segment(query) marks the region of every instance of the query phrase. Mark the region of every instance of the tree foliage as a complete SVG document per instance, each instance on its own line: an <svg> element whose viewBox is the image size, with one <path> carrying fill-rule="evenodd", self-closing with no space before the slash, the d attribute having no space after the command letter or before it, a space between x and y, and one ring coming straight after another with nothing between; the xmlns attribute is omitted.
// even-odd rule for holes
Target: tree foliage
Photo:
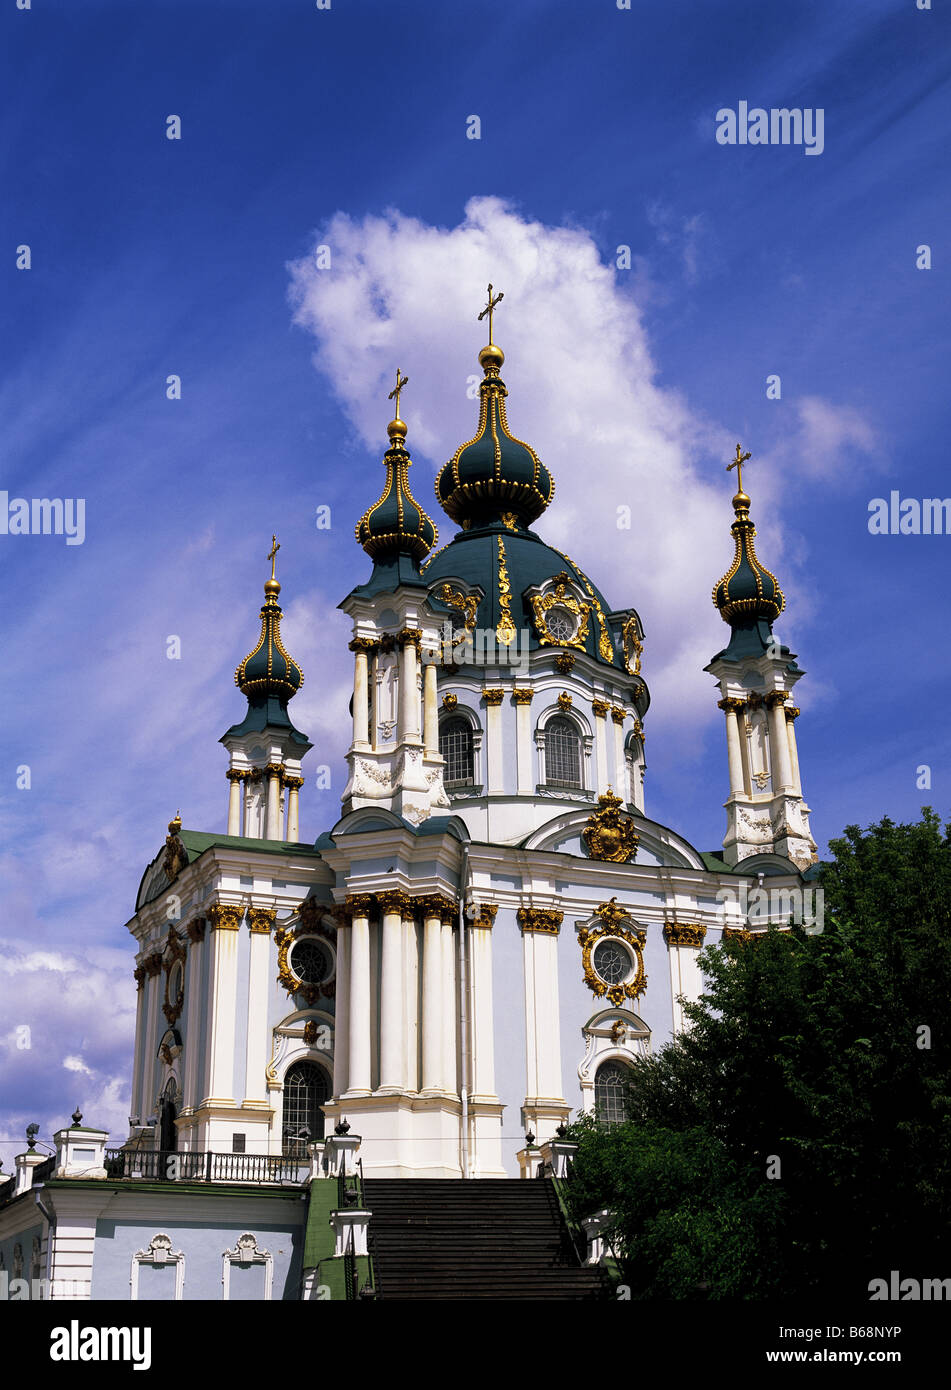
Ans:
<svg viewBox="0 0 951 1390"><path fill-rule="evenodd" d="M671 1044L633 1067L627 1123L608 1128L587 1117L572 1128L580 1146L569 1197L578 1216L606 1206L615 1213L615 1244L634 1297L759 1297L826 1292L866 1298L868 1281L896 1269L914 1278L951 1276L951 1064L948 1051L951 998L951 829L928 807L919 822L901 826L886 818L863 833L856 825L830 844L835 858L821 869L825 926L821 934L771 929L754 941L728 940L701 953L706 989L699 1002L685 1006L690 1027Z"/></svg>

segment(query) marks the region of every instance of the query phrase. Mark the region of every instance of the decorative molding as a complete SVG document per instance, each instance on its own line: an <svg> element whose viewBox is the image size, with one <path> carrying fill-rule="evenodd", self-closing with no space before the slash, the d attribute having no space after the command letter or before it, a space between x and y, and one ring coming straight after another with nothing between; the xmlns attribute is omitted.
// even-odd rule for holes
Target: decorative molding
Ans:
<svg viewBox="0 0 951 1390"><path fill-rule="evenodd" d="M416 905L419 909L424 919L439 916L443 924L450 924L456 921L458 910L456 903L442 895L435 894L425 896L415 900Z"/></svg>
<svg viewBox="0 0 951 1390"><path fill-rule="evenodd" d="M536 594L530 598L539 644L584 649L588 634L592 604L577 599L566 590L571 578L567 572L560 572L547 581L553 587L542 595ZM555 607L563 608L575 618L575 632L569 637L557 637L548 627L548 613Z"/></svg>
<svg viewBox="0 0 951 1390"><path fill-rule="evenodd" d="M482 695L487 705L494 707L501 705L505 693L504 689L500 687L492 688L487 688L482 689Z"/></svg>
<svg viewBox="0 0 951 1390"><path fill-rule="evenodd" d="M611 715L614 722L619 725L623 724L626 717L626 712L623 707L615 705L611 710Z"/></svg>
<svg viewBox="0 0 951 1390"><path fill-rule="evenodd" d="M445 710L450 712L455 710L458 704L458 696L453 693L448 693L443 696L442 705Z"/></svg>
<svg viewBox="0 0 951 1390"><path fill-rule="evenodd" d="M143 962L143 967L147 976L153 978L160 973L163 967L163 956L161 951L153 951Z"/></svg>
<svg viewBox="0 0 951 1390"><path fill-rule="evenodd" d="M771 711L774 707L784 705L788 697L788 692L784 691L774 690L766 693L764 697L764 702Z"/></svg>
<svg viewBox="0 0 951 1390"><path fill-rule="evenodd" d="M332 976L317 982L305 982L295 974L291 964L291 953L293 945L302 938L315 935L330 944L333 939L331 932L323 925L318 912L312 909L305 911L305 904L301 903L299 910L299 920L295 928L279 927L274 937L278 948L278 981L291 996L301 995L309 1005L313 1005L319 997L332 998L336 991L335 968ZM317 901L308 898L304 903Z"/></svg>
<svg viewBox="0 0 951 1390"><path fill-rule="evenodd" d="M639 674L641 669L641 657L643 650L643 640L639 637L636 617L631 615L622 626L621 633L625 666L630 674Z"/></svg>
<svg viewBox="0 0 951 1390"><path fill-rule="evenodd" d="M269 777L276 777L282 779L285 774L285 764L277 762L268 762L262 771Z"/></svg>
<svg viewBox="0 0 951 1390"><path fill-rule="evenodd" d="M464 594L461 590L455 589L448 583L444 583L433 592L433 597L444 604L461 610L464 616L465 628L467 632L474 629L480 600L475 594Z"/></svg>
<svg viewBox="0 0 951 1390"><path fill-rule="evenodd" d="M627 863L634 857L639 843L639 836L631 819L619 811L622 803L609 786L607 793L598 797L598 809L591 814L581 835L590 858L608 862Z"/></svg>
<svg viewBox="0 0 951 1390"><path fill-rule="evenodd" d="M635 998L646 990L647 976L644 968L643 951L646 940L646 932L635 925L626 910L618 906L615 896L607 903L601 904L595 909L598 925L578 928L578 941L582 948L582 963L585 983L597 997L605 997L618 1008L627 999ZM593 965L593 957L596 946L604 939L622 940L632 952L634 964L633 977L624 982L612 985L600 978Z"/></svg>
<svg viewBox="0 0 951 1390"><path fill-rule="evenodd" d="M171 958L163 962L165 973L164 1000L162 1010L169 1025L174 1025L181 1014L184 1001L184 962L187 952L186 947L170 925L165 951ZM170 993L171 979L176 965L181 966L179 984L173 1000Z"/></svg>
<svg viewBox="0 0 951 1390"><path fill-rule="evenodd" d="M545 934L557 936L559 934L564 914L556 910L522 907L517 910L517 920L522 933L532 933Z"/></svg>
<svg viewBox="0 0 951 1390"><path fill-rule="evenodd" d="M171 1239L167 1234L157 1233L152 1239L146 1249L135 1252L132 1257L130 1278L131 1296L132 1301L138 1300L139 1269L142 1264L161 1265L173 1262L176 1267L175 1276L175 1301L181 1301L183 1295L185 1256L183 1251L173 1252Z"/></svg>
<svg viewBox="0 0 951 1390"><path fill-rule="evenodd" d="M348 649L353 652L363 652L370 654L376 650L380 644L374 639L363 637L354 637L348 645Z"/></svg>
<svg viewBox="0 0 951 1390"><path fill-rule="evenodd" d="M663 934L668 947L678 946L702 948L706 933L706 926L702 924L693 924L669 922L664 925Z"/></svg>
<svg viewBox="0 0 951 1390"><path fill-rule="evenodd" d="M239 930L244 913L242 907L233 905L217 903L207 909L207 919L212 931L219 930Z"/></svg>
<svg viewBox="0 0 951 1390"><path fill-rule="evenodd" d="M572 671L575 661L575 656L571 653L563 653L558 654L555 658L555 666L560 673L566 675Z"/></svg>
<svg viewBox="0 0 951 1390"><path fill-rule="evenodd" d="M599 718L606 718L611 706L608 701L596 699L592 701L591 707L595 716Z"/></svg>
<svg viewBox="0 0 951 1390"><path fill-rule="evenodd" d="M496 638L504 646L510 645L515 640L516 628L511 613L511 587L506 563L505 548L500 534L497 538L498 552L498 593L500 617L496 630Z"/></svg>
<svg viewBox="0 0 951 1390"><path fill-rule="evenodd" d="M134 979L136 982L137 990L141 991L143 989L146 976L146 972L143 966L139 966L134 969L133 974Z"/></svg>
<svg viewBox="0 0 951 1390"><path fill-rule="evenodd" d="M472 926L476 928L489 929L493 928L498 909L498 904L492 903L482 903L477 905L478 907L477 914L472 922Z"/></svg>
<svg viewBox="0 0 951 1390"><path fill-rule="evenodd" d="M380 892L375 895L377 908L382 915L397 915L404 916L412 913L412 897L402 889L391 889Z"/></svg>
<svg viewBox="0 0 951 1390"><path fill-rule="evenodd" d="M226 779L233 783L242 781L247 777L249 769L230 768L225 771Z"/></svg>
<svg viewBox="0 0 951 1390"><path fill-rule="evenodd" d="M739 713L744 710L746 702L741 699L733 697L726 697L719 700L717 704L720 709L730 713Z"/></svg>
<svg viewBox="0 0 951 1390"><path fill-rule="evenodd" d="M800 715L801 711L799 707L793 706L786 706L784 709L785 716L788 721L793 721Z"/></svg>
<svg viewBox="0 0 951 1390"><path fill-rule="evenodd" d="M273 1281L273 1257L269 1251L258 1247L257 1238L249 1231L239 1237L234 1248L223 1252L223 1269L222 1274L223 1300L228 1301L230 1297L230 1281L231 1265L236 1264L243 1267L252 1264L260 1264L264 1266L265 1282L263 1301L271 1301Z"/></svg>
<svg viewBox="0 0 951 1390"><path fill-rule="evenodd" d="M290 790L299 790L303 785L305 780L303 776L289 775L285 773L283 777L283 785Z"/></svg>
<svg viewBox="0 0 951 1390"><path fill-rule="evenodd" d="M396 635L396 640L401 650L410 643L414 645L418 653L420 652L422 637L422 630L418 628L403 628Z"/></svg>
<svg viewBox="0 0 951 1390"><path fill-rule="evenodd" d="M562 691L557 698L558 707L563 711L567 712L571 709L573 702L573 697L568 691Z"/></svg>
<svg viewBox="0 0 951 1390"><path fill-rule="evenodd" d="M249 925L249 931L254 934L260 934L269 935L276 923L277 909L252 907L247 910Z"/></svg>
<svg viewBox="0 0 951 1390"><path fill-rule="evenodd" d="M374 900L373 894L348 894L344 904L346 911L350 917L370 917L373 908Z"/></svg>
<svg viewBox="0 0 951 1390"><path fill-rule="evenodd" d="M188 924L186 930L191 941L194 945L204 940L206 925L206 920L204 916L199 916L192 919Z"/></svg>
<svg viewBox="0 0 951 1390"><path fill-rule="evenodd" d="M533 698L534 692L533 688L524 688L514 687L512 691L512 696L513 700L516 705L526 705L530 704Z"/></svg>

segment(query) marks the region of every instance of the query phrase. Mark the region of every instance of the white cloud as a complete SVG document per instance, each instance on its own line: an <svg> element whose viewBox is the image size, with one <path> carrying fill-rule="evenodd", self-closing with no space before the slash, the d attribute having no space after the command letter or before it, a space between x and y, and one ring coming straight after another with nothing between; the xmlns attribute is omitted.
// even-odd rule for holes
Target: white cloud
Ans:
<svg viewBox="0 0 951 1390"><path fill-rule="evenodd" d="M410 475L415 494L433 514L445 543L455 529L434 502L430 478L461 441L471 436L478 406L465 393L487 333L476 321L489 279L505 293L493 334L504 348L512 432L531 441L556 478L556 498L536 529L584 567L615 607L637 606L647 631L645 673L655 702L649 719L685 723L717 717L710 681L701 668L723 644L725 631L710 601L711 587L732 561L730 483L723 470L735 447L735 433L700 417L680 393L660 385L641 313L622 276L602 263L591 235L582 228L547 226L522 216L497 197L469 201L463 221L452 229L435 228L395 211L357 221L340 212L318 236L332 248L333 270L320 272L307 260L290 266L295 321L316 338L315 364L326 374L365 446L383 453L391 375L398 362L411 379L402 404L417 467ZM768 564L781 568L784 545L776 519L763 530ZM758 518L776 516L774 483L757 485ZM375 477L354 479L357 505L372 501ZM632 508L631 530L618 529L618 507ZM678 245L698 231L697 222L677 230Z"/></svg>
<svg viewBox="0 0 951 1390"><path fill-rule="evenodd" d="M63 1060L63 1067L68 1070L90 1076L92 1075L91 1069L86 1065L81 1056L66 1056Z"/></svg>

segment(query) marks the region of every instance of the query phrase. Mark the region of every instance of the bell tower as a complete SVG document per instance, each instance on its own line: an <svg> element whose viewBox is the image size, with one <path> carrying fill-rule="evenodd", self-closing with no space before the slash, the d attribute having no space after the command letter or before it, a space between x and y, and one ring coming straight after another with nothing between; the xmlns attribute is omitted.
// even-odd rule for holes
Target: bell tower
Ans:
<svg viewBox="0 0 951 1390"><path fill-rule="evenodd" d="M713 589L713 602L731 631L730 642L705 668L719 682L719 707L725 715L730 789L726 804L728 828L723 843L726 860L733 865L762 852L783 855L803 870L818 857L809 826L809 809L803 797L794 724L800 711L792 702L792 690L803 674L794 654L773 635L772 624L785 608L785 599L776 577L759 561L754 547L755 528L749 514L750 499L742 487L742 465L751 457L738 446L728 470L738 469L738 489L733 499L735 555L731 567Z"/></svg>

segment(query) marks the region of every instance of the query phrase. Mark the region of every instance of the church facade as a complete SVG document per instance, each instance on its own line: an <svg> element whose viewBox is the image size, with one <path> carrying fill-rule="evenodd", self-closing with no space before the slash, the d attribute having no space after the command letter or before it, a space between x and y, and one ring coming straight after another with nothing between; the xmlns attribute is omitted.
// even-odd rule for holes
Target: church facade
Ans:
<svg viewBox="0 0 951 1390"><path fill-rule="evenodd" d="M554 495L554 480L537 453L508 427L502 350L491 341L491 315L475 433L439 471L435 493L456 534L439 550L435 525L412 494L398 374L380 499L360 517L355 538L368 557L367 576L340 603L352 623L352 728L340 819L313 839L300 828L310 742L290 713L304 676L285 646L273 544L257 643L235 672L247 711L220 739L228 756L226 832L187 830L177 818L141 881L131 921L137 1013L129 1135L89 1170L58 1154L46 1206L87 1207L83 1297L129 1296L129 1268L166 1269L198 1223L215 1249L212 1274L179 1296L219 1297L228 1267L255 1270L257 1296L294 1297L306 1264L301 1194L317 1173L343 1172L357 1147L365 1178L501 1179L533 1176L564 1122L581 1110L620 1119L626 1069L684 1027L683 1000L699 997L701 947L784 918L808 897L816 856L800 779L793 689L804 672L771 630L785 603L778 582L757 557L738 445L732 562L712 594L730 637L706 668L726 726L726 836L717 852L702 852L649 816L645 791L649 691L643 668L644 629L633 607L615 607L574 560L547 544L536 527ZM101 1197L115 1183L123 1238L102 1237ZM0 1254L17 1236L3 1233L17 1202L0 1191ZM753 920L750 900L771 904Z"/></svg>

